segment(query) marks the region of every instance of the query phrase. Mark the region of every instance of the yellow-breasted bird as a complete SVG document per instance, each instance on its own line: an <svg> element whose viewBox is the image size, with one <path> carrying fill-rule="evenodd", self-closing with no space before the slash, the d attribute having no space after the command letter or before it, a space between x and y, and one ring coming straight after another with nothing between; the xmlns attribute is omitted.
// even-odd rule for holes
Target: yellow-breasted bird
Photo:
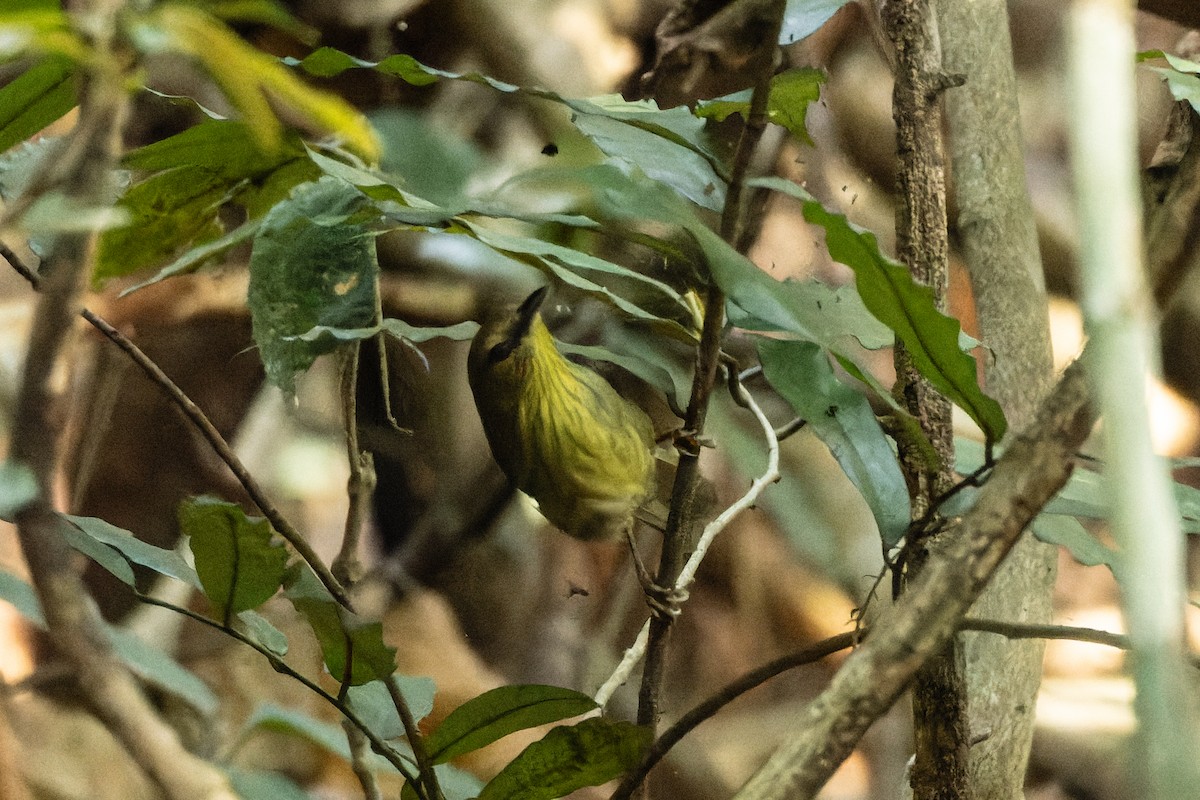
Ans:
<svg viewBox="0 0 1200 800"><path fill-rule="evenodd" d="M493 456L514 485L536 500L543 515L562 531L577 538L591 540L616 537L632 531L634 513L652 490L654 473L653 430L646 413L622 397L597 373L563 357L539 312L548 290L544 287L534 292L515 310L487 318L473 340L468 359L468 378Z"/></svg>

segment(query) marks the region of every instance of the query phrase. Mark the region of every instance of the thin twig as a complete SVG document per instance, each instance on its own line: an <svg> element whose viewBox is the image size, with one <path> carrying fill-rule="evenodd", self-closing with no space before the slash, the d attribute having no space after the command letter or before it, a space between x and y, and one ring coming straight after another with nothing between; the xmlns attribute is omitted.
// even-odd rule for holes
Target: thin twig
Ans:
<svg viewBox="0 0 1200 800"><path fill-rule="evenodd" d="M383 795L374 772L367 763L367 757L370 752L369 743L364 734L348 720L344 719L342 725L347 737L351 756L350 765L363 791L364 800L383 800Z"/></svg>
<svg viewBox="0 0 1200 800"><path fill-rule="evenodd" d="M69 664L82 701L156 787L157 793L172 800L233 798L226 777L212 765L188 752L148 699L127 667L117 658L105 634L104 623L72 563L72 552L62 533L61 521L52 504L63 434L51 375L72 333L72 322L94 254L96 232L79 230L58 236L41 283L12 419L9 458L29 470L38 487L38 495L15 514L17 534L43 612L50 642ZM87 38L96 56L94 69L81 75L78 123L58 154L62 197L69 206L92 207L108 203L110 170L116 160L128 104L123 61L117 59L119 0L96 0L77 4L74 13L89 18L88 30L75 31ZM0 224L0 230L19 213L9 208Z"/></svg>
<svg viewBox="0 0 1200 800"><path fill-rule="evenodd" d="M700 724L714 716L724 706L770 679L797 667L813 663L842 650L855 646L865 639L871 628L863 625L859 630L839 634L775 659L739 677L684 714L656 740L637 767L626 775L609 800L625 800L677 743ZM964 618L958 630L993 633L1012 639L1044 639L1067 640L1098 644L1128 651L1132 647L1128 636L1097 629L1065 625L1040 625ZM1200 670L1200 655L1190 654L1191 663Z"/></svg>
<svg viewBox="0 0 1200 800"><path fill-rule="evenodd" d="M361 449L358 434L357 401L357 388L361 350L361 342L353 342L344 357L340 387L349 471L347 487L348 505L344 530L341 546L331 565L331 572L347 588L362 575L362 566L358 557L358 550L363 521L363 510L375 487L375 479L372 454Z"/></svg>
<svg viewBox="0 0 1200 800"><path fill-rule="evenodd" d="M351 604L347 593L299 531L283 516L207 416L159 366L134 343L101 317L85 307L79 313L90 324L119 348L146 373L153 383L157 384L205 438L216 453L226 464L273 527L296 551L340 604L349 609ZM35 290L41 291L42 280L7 246L0 248L0 252L12 267L32 284Z"/></svg>
<svg viewBox="0 0 1200 800"><path fill-rule="evenodd" d="M695 501L699 475L699 438L703 432L710 397L716 381L721 358L721 343L725 321L725 293L711 278L706 294L704 318L689 403L684 424L686 435L679 438L680 454L656 582L662 586L675 586L679 581L681 568L688 552L696 515ZM720 226L721 237L732 246L738 246L743 235L745 181L752 156L767 124L766 112L773 64L767 70L753 90L750 107L735 155ZM668 614L651 618L638 706L637 723L654 728L657 724L669 636L673 620ZM773 32L763 39L775 48L784 5L779 2Z"/></svg>
<svg viewBox="0 0 1200 800"><path fill-rule="evenodd" d="M439 800L443 797L433 764L425 747L424 738L396 681L389 677L385 682L394 706L399 715L418 766L420 785L413 786L419 793L423 793L431 800Z"/></svg>
<svg viewBox="0 0 1200 800"><path fill-rule="evenodd" d="M743 510L753 507L764 490L779 479L779 444L774 434L774 428L751 394L743 387L739 387L746 405L752 412L762 428L768 449L768 464L763 474L756 478L747 492L705 527L692 554L681 570L673 587L677 593L686 591L692 582L701 562L715 538ZM616 689L625 683L646 651L651 623L647 621L632 644L626 651L619 665L595 694L595 700L601 708L605 707Z"/></svg>
<svg viewBox="0 0 1200 800"><path fill-rule="evenodd" d="M273 670L295 680L333 707L347 720L360 730L371 744L373 750L393 765L402 776L411 781L415 780L415 775L411 770L415 765L406 756L376 734L370 727L348 704L293 668L279 656L260 643L233 627L225 625L204 615L149 595L138 593L138 599L142 602L168 609L221 632L256 651L266 659Z"/></svg>

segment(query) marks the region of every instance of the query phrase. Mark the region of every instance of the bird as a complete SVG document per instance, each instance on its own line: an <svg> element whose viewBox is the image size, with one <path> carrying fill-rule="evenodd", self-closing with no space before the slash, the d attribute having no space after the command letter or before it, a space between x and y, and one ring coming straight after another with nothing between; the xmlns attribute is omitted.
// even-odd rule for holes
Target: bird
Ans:
<svg viewBox="0 0 1200 800"><path fill-rule="evenodd" d="M535 500L542 515L561 531L575 538L592 541L614 539L623 535L631 541L636 511L653 491L655 478L654 433L650 419L639 407L621 396L600 374L563 356L540 314L549 287L534 290L517 308L508 307L488 314L473 339L468 356L468 380L492 455L512 484Z"/></svg>

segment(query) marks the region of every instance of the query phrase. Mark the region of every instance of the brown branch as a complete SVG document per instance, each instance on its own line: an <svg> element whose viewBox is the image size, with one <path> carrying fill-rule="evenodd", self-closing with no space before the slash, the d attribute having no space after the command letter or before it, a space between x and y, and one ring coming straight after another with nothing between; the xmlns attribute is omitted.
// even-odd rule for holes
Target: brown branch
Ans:
<svg viewBox="0 0 1200 800"><path fill-rule="evenodd" d="M811 664L842 650L858 645L870 635L872 627L865 625L853 631L836 635L775 659L735 679L683 715L654 742L639 765L625 776L609 800L626 800L645 777L669 752L683 738L702 723L712 718L725 706L769 680L797 667ZM958 630L992 633L1011 639L1054 639L1098 644L1128 651L1133 648L1128 636L1098 629L1066 625L1012 623L965 617L958 626ZM1200 655L1192 654L1189 659L1195 668L1200 669Z"/></svg>
<svg viewBox="0 0 1200 800"><path fill-rule="evenodd" d="M706 296L705 315L697 355L691 395L685 417L683 432L678 439L680 452L658 572L655 579L659 586L674 586L694 544L700 447L699 440L703 432L710 398L717 380L724 323L725 294L715 281L710 281ZM766 110L772 69L763 74L753 92L750 110L738 144L721 222L721 236L735 248L742 235L747 171L754 151L766 126ZM637 722L655 729L660 715L659 705L672 619L664 614L652 618L640 692ZM779 3L774 36L768 40L774 49L784 7Z"/></svg>
<svg viewBox="0 0 1200 800"><path fill-rule="evenodd" d="M967 83L946 93L944 103L957 215L954 222L959 254L968 268L979 333L990 354L982 359L988 394L999 403L1013 432L1025 427L1054 382L1046 295L1035 220L1025 176L1016 82L1006 0L980 0L969 4L937 3L944 70L965 75ZM1036 696L1040 685L1043 643L1036 640L1013 641L974 634L961 637L967 663L968 702L973 730L991 730L991 735L971 747L970 782L976 797L1015 797L1023 786L1035 722ZM973 609L979 615L1022 622L1043 622L1049 619L1058 549L1031 537L1022 537Z"/></svg>
<svg viewBox="0 0 1200 800"><path fill-rule="evenodd" d="M221 460L225 462L259 509L285 540L289 542L335 598L345 607L350 608L350 600L343 586L332 574L299 531L283 516L208 417L174 381L148 356L133 342L104 319L85 307L77 313L126 354L168 397L205 438ZM0 253L16 271L24 277L40 292L44 290L42 278L34 272L7 246L0 244Z"/></svg>
<svg viewBox="0 0 1200 800"><path fill-rule="evenodd" d="M274 671L293 679L334 708L349 722L364 735L374 751L392 764L400 774L410 781L416 780L408 759L385 740L379 737L361 717L340 697L331 694L322 687L292 667L278 655L237 629L186 608L178 606L150 595L138 593L138 599L142 602L169 610L182 615L198 623L221 632L256 651L266 659Z"/></svg>
<svg viewBox="0 0 1200 800"><path fill-rule="evenodd" d="M899 165L898 182L901 198L896 214L897 255L917 281L932 288L939 309L945 311L948 282L948 244L941 106L941 92L951 83L943 73L932 3L927 0L890 0L883 6L881 20L896 50L893 107ZM965 662L958 637L950 637L943 648L917 671L912 688L912 708L915 754L910 782L915 800L954 800L971 796L968 774L970 739ZM913 519L921 519L953 484L953 433L951 403L919 372L908 349L898 341L893 352L897 376L894 393L919 423L939 459L931 464L919 443L898 440L901 466L910 490ZM902 587L919 575L937 540L954 534L952 530L940 533L936 520L933 528L911 527L899 572Z"/></svg>
<svg viewBox="0 0 1200 800"><path fill-rule="evenodd" d="M348 507L341 546L331 565L331 571L335 578L348 588L361 576L363 571L358 555L364 508L375 488L375 478L372 454L360 446L358 432L357 399L357 389L361 351L361 342L354 342L348 347L343 359L340 391L341 395L349 472L347 487Z"/></svg>
<svg viewBox="0 0 1200 800"><path fill-rule="evenodd" d="M1025 528L1068 479L1073 468L1073 455L1091 431L1096 416L1090 404L1085 354L1067 370L1030 427L1015 438L980 491L975 506L963 516L954 540L928 561L898 603L884 611L874 625L875 634L852 654L806 713L804 730L784 743L737 796L742 799L811 798L850 753L869 725L889 708L908 685L917 669L955 634L959 622Z"/></svg>
<svg viewBox="0 0 1200 800"><path fill-rule="evenodd" d="M394 706L399 715L411 748L418 766L418 781L414 788L431 800L440 800L443 796L434 767L434 763L430 760L423 736L396 681L389 677L385 683Z"/></svg>
<svg viewBox="0 0 1200 800"><path fill-rule="evenodd" d="M961 518L955 541L931 559L900 602L885 611L874 625L875 635L848 658L829 686L809 708L805 729L784 743L737 795L740 800L770 800L812 797L847 756L872 722L889 708L924 661L943 646L1026 527L1071 476L1074 455L1095 424L1088 377L1091 346L1069 366L1025 430L1014 438L979 493L975 506ZM1189 212L1169 215L1175 224L1161 226L1160 236L1180 235L1191 216ZM1188 181L1197 177L1182 158L1171 171L1171 180ZM1200 142L1193 134L1186 148L1195 151ZM1156 264L1149 264L1151 276L1160 274ZM1156 252L1155 242L1150 241L1147 252Z"/></svg>
<svg viewBox="0 0 1200 800"><path fill-rule="evenodd" d="M39 486L39 496L14 515L20 544L47 623L48 637L58 653L71 665L77 688L87 705L165 796L179 800L234 797L223 774L213 766L185 751L175 732L156 713L132 675L112 652L102 620L78 574L69 568L73 554L62 533L61 520L51 503L62 432L50 376L69 337L95 244L94 232L61 235L43 269L42 291L38 298L13 419L9 459L30 469ZM107 203L108 180L117 154L127 106L123 74L105 63L113 54L120 3L96 1L80 11L89 15L91 36L100 66L82 78L78 123L59 160L65 177L61 185L67 201L83 208Z"/></svg>

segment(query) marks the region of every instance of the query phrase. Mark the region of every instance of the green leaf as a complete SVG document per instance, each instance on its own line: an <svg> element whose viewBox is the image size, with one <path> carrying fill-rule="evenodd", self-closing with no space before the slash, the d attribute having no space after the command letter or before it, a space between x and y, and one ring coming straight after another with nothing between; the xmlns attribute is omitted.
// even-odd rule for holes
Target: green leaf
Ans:
<svg viewBox="0 0 1200 800"><path fill-rule="evenodd" d="M265 519L248 517L238 505L209 497L199 497L181 503L178 514L181 532L189 538L189 545L195 558L196 571L206 594L214 606L216 618L228 623L235 614L260 606L280 588L289 554L286 549L274 536L270 525Z"/></svg>
<svg viewBox="0 0 1200 800"><path fill-rule="evenodd" d="M109 641L115 653L137 676L185 701L205 717L215 714L219 707L219 701L206 684L160 649L147 643L132 632L113 626L108 626Z"/></svg>
<svg viewBox="0 0 1200 800"><path fill-rule="evenodd" d="M99 282L179 259L149 282L197 268L254 232L256 228L244 226L225 236L220 212L226 205L243 205L252 221L289 194L296 184L315 178L319 173L296 136L289 136L273 154L259 149L244 123L212 118L167 139L140 148L125 156L123 164L131 169L152 173L131 185L118 203L131 217L128 225L105 232L100 241L94 280ZM183 254L184 248L196 248Z"/></svg>
<svg viewBox="0 0 1200 800"><path fill-rule="evenodd" d="M270 381L289 393L294 392L295 374L308 368L317 356L330 350L325 341L309 342L298 338L315 327L360 328L372 323L376 312L379 267L376 259L374 235L359 219L368 202L361 192L343 181L328 177L301 187L267 214L255 240L250 262L249 304L253 322L253 333Z"/></svg>
<svg viewBox="0 0 1200 800"><path fill-rule="evenodd" d="M604 118L645 131L696 154L707 161L719 183L727 181L723 159L710 139L704 123L683 107L662 110L652 101L626 101L618 95L607 95L584 99L572 99L548 90L513 85L476 73L454 73L429 67L406 55L394 55L376 63L358 59L330 48L320 48L302 60L284 59L285 63L297 64L311 74L330 78L348 69L363 68L398 77L415 86L424 86L442 80L466 81L486 86L503 93L514 93L562 104L574 112L576 124L583 130L597 118ZM606 126L595 128L597 146L609 154L645 168L653 164L639 163L648 145L645 141L633 147L635 139L613 134L615 129ZM672 160L682 158L673 150L651 148L658 153L669 153Z"/></svg>
<svg viewBox="0 0 1200 800"><path fill-rule="evenodd" d="M128 561L148 568L162 575L174 578L197 588L202 587L195 571L177 551L158 547L142 541L130 532L97 518L67 515L65 519L89 537L116 550Z"/></svg>
<svg viewBox="0 0 1200 800"><path fill-rule="evenodd" d="M1188 102L1194 110L1200 111L1200 79L1197 75L1172 69L1158 68L1150 68L1162 77L1175 100Z"/></svg>
<svg viewBox="0 0 1200 800"><path fill-rule="evenodd" d="M650 730L624 721L614 721L603 718L591 718L572 726L560 726L553 729L541 740L530 745L489 782L479 796L479 800L545 800L561 797L580 788L600 785L618 776L637 764L654 737Z"/></svg>
<svg viewBox="0 0 1200 800"><path fill-rule="evenodd" d="M766 379L819 436L865 499L875 518L885 548L890 549L904 536L910 521L910 503L907 486L895 455L865 396L842 383L836 378L826 352L815 343L763 340L758 341L758 351Z"/></svg>
<svg viewBox="0 0 1200 800"><path fill-rule="evenodd" d="M483 155L472 143L457 136L444 125L436 125L425 115L409 109L388 108L374 111L370 118L382 141L381 167L386 173L403 176L405 188L440 205L452 204L462 197L470 180L483 162Z"/></svg>
<svg viewBox="0 0 1200 800"><path fill-rule="evenodd" d="M259 228L259 221L252 221L239 226L232 231L218 238L193 247L185 252L177 259L161 269L153 276L123 290L120 295L122 297L153 284L174 276L191 273L222 257L231 249L253 238Z"/></svg>
<svg viewBox="0 0 1200 800"><path fill-rule="evenodd" d="M255 611L248 610L237 613L237 619L245 634L272 653L281 657L285 656L288 651L288 642L286 636L267 620Z"/></svg>
<svg viewBox="0 0 1200 800"><path fill-rule="evenodd" d="M592 698L575 691L558 687L539 685L518 685L498 687L468 701L450 713L426 741L427 752L434 763L442 763L485 746L514 732L576 716L595 710L597 706Z"/></svg>
<svg viewBox="0 0 1200 800"><path fill-rule="evenodd" d="M728 310L730 323L742 329L773 333L787 333L829 348L843 349L846 342L852 338L869 351L893 345L893 333L866 309L855 287L850 284L835 288L819 281L776 280L749 263L734 276L724 265L718 268L718 282L732 288Z"/></svg>
<svg viewBox="0 0 1200 800"><path fill-rule="evenodd" d="M232 767L226 768L230 784L237 796L243 800L312 800L312 796L306 792L285 776L275 773L245 770Z"/></svg>
<svg viewBox="0 0 1200 800"><path fill-rule="evenodd" d="M325 664L336 681L355 686L388 678L395 671L395 649L387 646L383 640L381 623L368 621L349 611L335 601L306 565L298 563L290 569L285 586L285 594L298 611L305 616L316 636L321 647Z"/></svg>
<svg viewBox="0 0 1200 800"><path fill-rule="evenodd" d="M1064 547L1076 561L1086 566L1106 565L1116 576L1120 570L1121 559L1118 551L1105 545L1091 533L1073 516L1043 512L1036 517L1030 526L1037 539L1052 545Z"/></svg>
<svg viewBox="0 0 1200 800"><path fill-rule="evenodd" d="M59 531L69 546L86 556L108 572L131 588L137 588L137 581L129 560L116 549L88 535L64 517L59 517Z"/></svg>
<svg viewBox="0 0 1200 800"><path fill-rule="evenodd" d="M634 346L634 342L618 337L618 343L630 345L625 351L617 352L609 347L582 345L558 341L559 350L566 355L580 356L591 361L601 361L614 364L629 372L673 399L676 408L686 408L691 389L691 377L686 370L669 358L655 359L644 344L640 350Z"/></svg>
<svg viewBox="0 0 1200 800"><path fill-rule="evenodd" d="M564 283L604 301L618 309L630 318L669 326L674 330L676 338L694 342L694 337L680 326L644 309L612 291L602 282L606 276L631 279L666 303L675 306L681 314L690 313L681 296L666 284L608 261L571 248L534 237L507 233L464 220L466 227L477 240L498 252L542 269Z"/></svg>
<svg viewBox="0 0 1200 800"><path fill-rule="evenodd" d="M292 36L302 43L312 46L319 40L320 31L294 17L284 5L274 0L208 0L206 7L208 11L218 18L226 21L247 22L269 26Z"/></svg>
<svg viewBox="0 0 1200 800"><path fill-rule="evenodd" d="M378 161L379 145L365 117L340 97L307 85L275 58L250 46L219 20L198 7L183 3L162 3L151 13L138 17L130 28L130 36L140 48L151 53L165 51L188 55L203 65L231 102L240 112L259 145L268 152L276 152L284 142L284 127L272 107L272 102L309 125L341 138L347 148L370 162Z"/></svg>
<svg viewBox="0 0 1200 800"><path fill-rule="evenodd" d="M780 191L802 201L805 220L825 228L827 249L833 259L854 269L859 294L868 310L891 329L909 350L919 371L940 391L969 415L980 427L989 440L995 442L1003 438L1007 424L999 404L979 388L975 360L959 347L960 326L958 321L938 311L932 290L915 282L903 266L889 259L880 251L873 235L854 226L842 215L829 212L800 186L780 178L759 178L748 184Z"/></svg>
<svg viewBox="0 0 1200 800"><path fill-rule="evenodd" d="M69 112L76 104L75 76L73 65L64 57L52 56L37 63L0 89L0 153L34 135Z"/></svg>
<svg viewBox="0 0 1200 800"><path fill-rule="evenodd" d="M257 731L271 731L297 737L316 745L347 762L351 756L345 733L340 725L319 720L299 710L282 707L271 703L264 703L256 708L244 724L237 738L241 743Z"/></svg>
<svg viewBox="0 0 1200 800"><path fill-rule="evenodd" d="M576 114L574 121L577 128L605 153L620 162L634 165L651 178L671 187L699 206L718 212L725 206L726 183L716 172L709 160L692 149L614 117L590 114Z"/></svg>
<svg viewBox="0 0 1200 800"><path fill-rule="evenodd" d="M373 731L383 739L396 739L407 736L402 721L386 685L382 679L349 688L347 692L346 702L366 724ZM396 684L405 700L414 721L420 721L432 711L435 686L432 679L425 677L413 677L393 674L388 679Z"/></svg>
<svg viewBox="0 0 1200 800"><path fill-rule="evenodd" d="M808 67L788 70L773 77L771 83L767 107L768 120L785 128L804 143L814 145L806 129L806 115L809 104L819 99L820 86L825 80L824 72ZM729 96L699 102L695 112L698 116L722 121L732 114L739 114L744 118L749 115L751 91L743 91Z"/></svg>
<svg viewBox="0 0 1200 800"><path fill-rule="evenodd" d="M0 60L7 61L23 56L58 55L77 63L94 63L97 56L80 34L76 32L58 0L6 0L0 7Z"/></svg>
<svg viewBox="0 0 1200 800"><path fill-rule="evenodd" d="M40 492L36 477L27 465L8 460L0 463L0 520L13 522L17 514L40 497Z"/></svg>

